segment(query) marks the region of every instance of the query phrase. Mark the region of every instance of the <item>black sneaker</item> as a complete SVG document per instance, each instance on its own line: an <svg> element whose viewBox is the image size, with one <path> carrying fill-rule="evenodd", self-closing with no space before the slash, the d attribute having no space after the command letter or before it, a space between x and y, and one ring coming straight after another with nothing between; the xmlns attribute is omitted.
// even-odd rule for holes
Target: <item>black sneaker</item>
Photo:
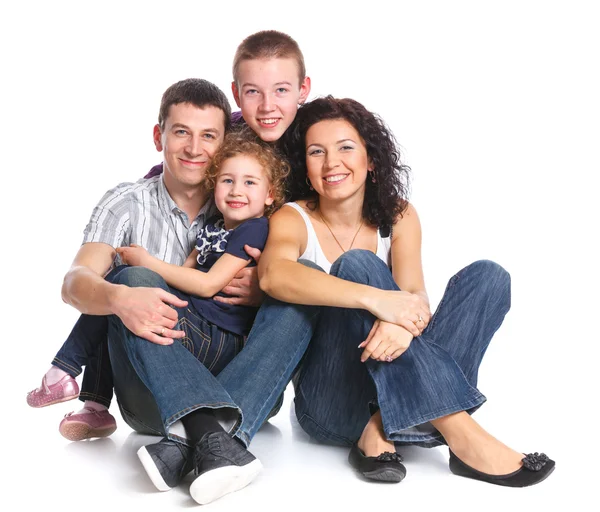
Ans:
<svg viewBox="0 0 600 512"><path fill-rule="evenodd" d="M262 469L262 464L241 444L225 432L212 432L204 435L194 448L194 469L197 476L190 486L190 494L195 501L200 504L207 504L227 494L241 489L250 483Z"/></svg>
<svg viewBox="0 0 600 512"><path fill-rule="evenodd" d="M182 480L193 468L193 464L192 449L182 444L163 438L160 442L142 447L137 452L138 456L148 475L155 486L160 491L167 491L178 485Z"/></svg>
<svg viewBox="0 0 600 512"><path fill-rule="evenodd" d="M349 463L360 473L366 478L383 482L390 482L397 483L403 480L406 475L406 469L402 462L402 458L398 453L385 452L376 457L371 457L365 456L358 446L356 442L350 451L348 459Z"/></svg>

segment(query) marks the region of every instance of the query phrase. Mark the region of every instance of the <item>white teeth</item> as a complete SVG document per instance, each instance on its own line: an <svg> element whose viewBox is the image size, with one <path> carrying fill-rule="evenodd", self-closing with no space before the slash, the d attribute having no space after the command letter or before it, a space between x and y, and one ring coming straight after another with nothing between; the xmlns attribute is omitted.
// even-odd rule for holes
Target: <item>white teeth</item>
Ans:
<svg viewBox="0 0 600 512"><path fill-rule="evenodd" d="M260 119L260 122L264 124L274 124L279 120L277 119Z"/></svg>
<svg viewBox="0 0 600 512"><path fill-rule="evenodd" d="M342 180L347 176L345 175L336 175L334 176L326 177L325 180L330 183L334 182L338 182Z"/></svg>

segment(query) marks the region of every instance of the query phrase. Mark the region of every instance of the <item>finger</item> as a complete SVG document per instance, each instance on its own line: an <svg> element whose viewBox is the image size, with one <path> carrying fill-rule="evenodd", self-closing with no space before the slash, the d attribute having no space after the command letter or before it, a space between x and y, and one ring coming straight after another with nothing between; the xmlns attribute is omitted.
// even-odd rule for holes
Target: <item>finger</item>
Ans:
<svg viewBox="0 0 600 512"><path fill-rule="evenodd" d="M157 333L159 336L165 339L169 339L172 341L175 339L183 338L186 334L185 331L179 330L174 330L166 328L162 328L159 333Z"/></svg>
<svg viewBox="0 0 600 512"><path fill-rule="evenodd" d="M377 348L382 341L379 335L376 333L371 340L365 347L361 355L361 362L364 362L371 357L371 355Z"/></svg>
<svg viewBox="0 0 600 512"><path fill-rule="evenodd" d="M165 303L170 304L177 307L183 307L187 306L188 302L183 300L172 294L166 291L161 288L157 288L158 292L158 297Z"/></svg>
<svg viewBox="0 0 600 512"><path fill-rule="evenodd" d="M240 297L230 297L214 296L213 298L214 300L222 303L235 305L239 305L243 303L244 299Z"/></svg>
<svg viewBox="0 0 600 512"><path fill-rule="evenodd" d="M225 294L234 296L239 297L246 295L243 291L248 289L240 286L235 286L230 284L225 287L221 290Z"/></svg>
<svg viewBox="0 0 600 512"><path fill-rule="evenodd" d="M390 340L386 339L382 340L375 350L374 349L370 357L373 359L381 359L381 358L385 359L386 353L387 350L390 349L390 344L391 344Z"/></svg>
<svg viewBox="0 0 600 512"><path fill-rule="evenodd" d="M414 322L408 319L403 319L398 325L402 326L403 327L409 331L413 336L418 336L420 335L420 331L419 329Z"/></svg>
<svg viewBox="0 0 600 512"><path fill-rule="evenodd" d="M176 310L167 304L163 303L157 307L157 314L164 316L164 321L159 320L155 323L165 327L172 328L176 325L178 318L178 314Z"/></svg>
<svg viewBox="0 0 600 512"><path fill-rule="evenodd" d="M358 348L361 348L370 342L370 341L377 330L380 322L378 318L374 323L367 337L364 341L359 344Z"/></svg>
<svg viewBox="0 0 600 512"><path fill-rule="evenodd" d="M396 350L392 353L389 355L392 360L394 360L401 356L407 349L409 347L403 347Z"/></svg>
<svg viewBox="0 0 600 512"><path fill-rule="evenodd" d="M146 339L146 340L159 345L171 345L174 341L171 339L162 337L151 331L146 331L138 335L140 337Z"/></svg>
<svg viewBox="0 0 600 512"><path fill-rule="evenodd" d="M248 255L254 259L256 263L258 263L261 255L263 253L258 249L254 248L248 245L244 245L244 249Z"/></svg>

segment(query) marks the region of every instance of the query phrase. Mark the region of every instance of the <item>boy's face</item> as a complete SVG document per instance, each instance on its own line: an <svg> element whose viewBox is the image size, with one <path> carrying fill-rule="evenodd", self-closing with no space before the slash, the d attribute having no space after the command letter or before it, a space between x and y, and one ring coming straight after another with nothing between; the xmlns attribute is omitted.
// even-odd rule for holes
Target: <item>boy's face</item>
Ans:
<svg viewBox="0 0 600 512"><path fill-rule="evenodd" d="M163 130L157 124L154 129L154 140L157 151L163 151L166 185L172 184L187 187L197 187L204 179L206 171L215 152L223 141L225 129L224 114L222 110L213 106L207 106L203 109L188 103L171 105Z"/></svg>
<svg viewBox="0 0 600 512"><path fill-rule="evenodd" d="M245 121L260 138L267 142L277 141L283 134L295 118L299 104L304 103L310 92L310 79L306 76L300 84L298 65L296 61L290 58L275 58L271 59L246 60L241 62L238 71L238 82L232 82L232 90L236 103L240 108Z"/></svg>

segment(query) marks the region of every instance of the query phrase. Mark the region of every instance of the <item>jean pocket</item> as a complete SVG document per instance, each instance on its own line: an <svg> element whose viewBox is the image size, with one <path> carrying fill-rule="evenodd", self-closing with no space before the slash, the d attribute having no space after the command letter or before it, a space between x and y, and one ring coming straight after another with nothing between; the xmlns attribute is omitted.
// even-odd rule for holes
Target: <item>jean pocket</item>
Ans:
<svg viewBox="0 0 600 512"><path fill-rule="evenodd" d="M212 341L211 332L211 328L204 318L200 317L192 311L188 309L185 317L181 318L178 322L177 328L185 332L185 336L179 340L185 348L189 351L199 360L203 362L209 352Z"/></svg>

